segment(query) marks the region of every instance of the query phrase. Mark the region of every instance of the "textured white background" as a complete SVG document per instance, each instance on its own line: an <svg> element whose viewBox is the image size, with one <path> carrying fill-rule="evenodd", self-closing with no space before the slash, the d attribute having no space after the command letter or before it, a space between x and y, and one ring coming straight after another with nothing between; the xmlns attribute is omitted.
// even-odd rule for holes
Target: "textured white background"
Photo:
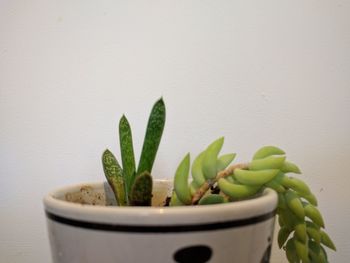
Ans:
<svg viewBox="0 0 350 263"><path fill-rule="evenodd" d="M320 208L324 215L328 231L336 243L339 252L329 254L331 263L348 262L350 256L349 229L350 215L349 194L350 124L350 1L332 0L293 1L275 0L253 0L103 1L15 1L0 0L0 257L0 262L7 263L31 262L48 263L50 259L41 199L46 192L58 186L85 181L103 180L100 158L102 152L107 146L119 156L117 130L118 118L125 112L133 126L135 147L138 157L150 107L162 95L167 103L167 122L154 171L155 177L171 177L178 163L187 151L195 154L212 140L222 135L226 137L225 150L239 153L238 160L248 160L257 148L266 144L275 144L286 150L290 159L298 163L304 173L303 179L310 184L319 198ZM284 256L275 249L272 262L284 262Z"/></svg>

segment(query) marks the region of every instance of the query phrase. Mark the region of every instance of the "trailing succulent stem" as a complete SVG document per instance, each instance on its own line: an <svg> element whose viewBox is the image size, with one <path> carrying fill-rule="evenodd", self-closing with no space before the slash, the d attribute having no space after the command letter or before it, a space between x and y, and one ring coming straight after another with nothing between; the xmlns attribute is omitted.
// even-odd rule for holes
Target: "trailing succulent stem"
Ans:
<svg viewBox="0 0 350 263"><path fill-rule="evenodd" d="M165 105L163 100L161 97L154 105L151 111L149 118L138 168L136 170L131 128L127 118L123 115L119 123L119 138L122 163L122 168L119 164L115 156L108 150L103 153L102 160L104 171L107 180L114 192L118 205L123 206L127 205L136 206L140 206L151 205L152 191L152 181L151 172L163 132L165 121Z"/></svg>
<svg viewBox="0 0 350 263"><path fill-rule="evenodd" d="M196 204L200 201L203 196L217 183L218 183L220 179L225 178L232 175L235 169L245 169L247 166L247 164L234 164L236 165L232 165L225 169L221 171L219 171L214 179L205 181L196 191L191 200L191 204L195 205Z"/></svg>
<svg viewBox="0 0 350 263"><path fill-rule="evenodd" d="M174 191L170 202L170 206L193 205L202 205L215 204L251 198L260 193L266 188L271 188L278 193L278 206L277 211L280 228L278 235L279 246L285 250L288 262L317 263L328 262L324 246L334 250L335 246L331 239L324 230L325 225L321 214L317 207L317 199L306 184L302 180L286 175L290 173L301 174L300 169L294 164L286 160L285 151L271 145L263 147L255 153L251 162L238 164L230 165L236 154L219 155L224 139L220 138L211 144L195 158L191 167L192 181L188 183L190 167L190 154L186 155L179 165L174 178Z"/></svg>

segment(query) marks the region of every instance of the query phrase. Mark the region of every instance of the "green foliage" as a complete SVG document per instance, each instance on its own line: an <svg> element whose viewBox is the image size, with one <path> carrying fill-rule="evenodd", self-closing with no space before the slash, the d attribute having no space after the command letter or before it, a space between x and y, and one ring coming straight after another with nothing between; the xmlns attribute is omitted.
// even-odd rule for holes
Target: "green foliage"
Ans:
<svg viewBox="0 0 350 263"><path fill-rule="evenodd" d="M133 147L132 134L130 125L126 117L123 115L119 123L119 135L121 155L124 175L125 179L126 190L127 194L129 194L131 190L132 184L135 178L136 172L134 153Z"/></svg>
<svg viewBox="0 0 350 263"><path fill-rule="evenodd" d="M130 195L130 205L135 206L149 206L151 205L152 193L152 178L150 174L146 171L141 174L141 175L137 176L137 177L133 185Z"/></svg>
<svg viewBox="0 0 350 263"><path fill-rule="evenodd" d="M286 160L285 151L271 145L263 147L255 153L251 162L228 166L236 154L229 154L218 157L223 144L223 138L219 138L211 144L195 158L192 167L192 182L188 182L188 170L190 169L189 154L181 162L174 178L174 191L170 205L199 205L224 203L228 200L233 201L251 198L268 187L274 189L278 194L278 205L277 212L279 219L280 229L278 235L278 241L279 247L285 249L288 262L327 262L327 255L323 246L336 250L335 245L329 236L324 230L325 225L321 214L317 207L317 199L305 182L298 178L287 176L286 173L301 174L300 169L293 163Z"/></svg>
<svg viewBox="0 0 350 263"><path fill-rule="evenodd" d="M217 159L216 166L217 170L216 173L217 173L225 169L234 159L236 155L235 153L228 153L230 154L225 154L221 156Z"/></svg>
<svg viewBox="0 0 350 263"><path fill-rule="evenodd" d="M209 145L206 150L205 153L202 164L202 170L205 178L209 180L215 178L217 171L218 155L222 147L224 142L224 138L222 137L221 137Z"/></svg>
<svg viewBox="0 0 350 263"><path fill-rule="evenodd" d="M317 207L317 199L306 183L299 179L286 174L302 174L297 165L287 160L284 150L274 146L266 146L259 149L249 163L242 163L230 165L237 154L231 153L219 155L225 139L221 137L213 142L195 158L191 166L190 154L186 155L177 168L174 178L174 189L169 204L171 206L197 205L211 205L253 198L267 188L271 188L278 193L278 204L277 211L280 228L278 235L278 245L286 251L286 256L289 262L316 263L328 262L325 246L336 251L334 243L324 229L325 225L321 213ZM164 128L166 111L164 101L160 99L154 104L149 117L138 167L135 166L135 161L131 128L127 118L123 115L119 123L119 137L122 168L116 158L108 149L102 154L102 162L106 178L114 192L118 205L145 206L150 206L152 197L152 178L151 173ZM189 181L189 174L191 170L192 181Z"/></svg>
<svg viewBox="0 0 350 263"><path fill-rule="evenodd" d="M156 155L159 146L163 131L165 123L166 114L165 105L163 99L159 99L155 104L152 109L148 122L147 128L144 141L140 159L138 167L137 174L139 174L145 171L151 172Z"/></svg>
<svg viewBox="0 0 350 263"><path fill-rule="evenodd" d="M201 199L198 204L201 205L205 205L218 204L226 202L224 196L217 194L211 194L201 198Z"/></svg>
<svg viewBox="0 0 350 263"><path fill-rule="evenodd" d="M175 172L174 186L174 190L177 194L177 198L184 204L191 204L191 199L192 201L190 187L188 184L188 178L190 166L190 157L188 153L181 162L177 169L176 174Z"/></svg>
<svg viewBox="0 0 350 263"><path fill-rule="evenodd" d="M152 189L152 183L151 172L163 132L165 121L165 105L163 100L161 97L154 105L151 111L149 118L138 169L136 170L131 128L127 118L123 115L120 120L119 125L119 138L122 163L122 169L117 160L109 150L107 150L103 153L102 162L106 178L114 192L118 205L122 206L126 205L137 206L151 205Z"/></svg>
<svg viewBox="0 0 350 263"><path fill-rule="evenodd" d="M111 152L107 149L108 150L105 150L102 157L102 161L105 175L107 180L114 192L117 201L120 206L125 206L127 203L125 191L125 185L124 181L122 168L120 166L117 160Z"/></svg>

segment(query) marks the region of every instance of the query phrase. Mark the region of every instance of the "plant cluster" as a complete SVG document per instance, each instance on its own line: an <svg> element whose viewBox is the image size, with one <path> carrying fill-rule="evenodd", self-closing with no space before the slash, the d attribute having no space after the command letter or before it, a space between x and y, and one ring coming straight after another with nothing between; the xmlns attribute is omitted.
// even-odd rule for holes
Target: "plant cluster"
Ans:
<svg viewBox="0 0 350 263"><path fill-rule="evenodd" d="M225 138L219 138L211 144L197 156L190 167L190 154L185 156L178 167L174 179L174 189L170 204L174 206L183 205L204 205L238 201L251 198L262 193L264 189L271 188L278 193L278 205L276 211L280 228L278 235L278 241L279 247L284 249L289 262L318 263L328 262L324 246L335 250L334 244L324 229L324 221L320 212L317 208L317 199L306 184L302 180L286 175L290 173L301 174L300 169L293 163L286 160L285 152L278 147L270 146L263 147L256 152L250 162L230 165L235 157L234 153L219 155ZM192 181L188 183L190 169L191 167Z"/></svg>
<svg viewBox="0 0 350 263"><path fill-rule="evenodd" d="M119 139L122 164L122 168L113 153L106 148L102 156L102 162L106 178L114 193L119 206L150 206L152 195L152 181L151 172L163 132L165 121L165 105L163 99L159 99L153 106L148 122L145 137L138 166L136 169L133 146L132 133L130 125L125 115L122 116L119 123Z"/></svg>
<svg viewBox="0 0 350 263"><path fill-rule="evenodd" d="M219 155L224 142L223 137L216 140L197 156L191 166L190 153L186 155L177 168L174 178L174 189L170 202L170 206L196 205L206 205L232 202L252 198L261 194L267 187L275 190L278 195L278 206L276 211L280 228L278 235L278 241L279 247L284 249L289 262L318 263L328 262L327 255L324 246L335 250L335 246L331 239L324 230L324 221L320 212L317 207L317 199L306 184L302 180L288 175L291 173L300 174L300 169L293 163L286 160L285 152L278 147L266 146L259 149L254 155L251 161L246 163L231 164L235 157L235 153ZM119 164L116 159L110 151L106 150L103 155L103 165L106 177L114 192L119 205L150 205L152 196L152 179L150 174L163 131L165 120L165 108L164 103L161 98L154 105L150 115L138 169L136 171L132 142L131 128L125 116L121 118L119 126L119 135L123 169ZM192 180L189 184L189 176L191 170Z"/></svg>

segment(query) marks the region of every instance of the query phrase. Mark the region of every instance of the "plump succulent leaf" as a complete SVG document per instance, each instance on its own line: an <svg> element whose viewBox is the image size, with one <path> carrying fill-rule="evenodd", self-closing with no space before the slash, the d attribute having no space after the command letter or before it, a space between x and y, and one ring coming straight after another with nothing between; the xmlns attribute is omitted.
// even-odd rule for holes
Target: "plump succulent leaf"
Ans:
<svg viewBox="0 0 350 263"><path fill-rule="evenodd" d="M291 162L287 161L285 161L283 166L281 167L281 171L284 173L292 173L301 174L301 171L297 165Z"/></svg>
<svg viewBox="0 0 350 263"><path fill-rule="evenodd" d="M277 156L273 155L261 159L257 159L250 162L249 167L250 170L255 170L274 169L280 169L284 163L286 158L285 156Z"/></svg>
<svg viewBox="0 0 350 263"><path fill-rule="evenodd" d="M191 204L192 199L191 192L188 182L189 173L190 165L190 156L188 153L183 159L177 169L175 174L174 181L174 190L176 193L177 198L184 204L188 205Z"/></svg>
<svg viewBox="0 0 350 263"><path fill-rule="evenodd" d="M227 168L227 167L234 159L236 155L235 153L228 153L230 154L226 154L222 155L218 158L216 163L217 173Z"/></svg>
<svg viewBox="0 0 350 263"><path fill-rule="evenodd" d="M216 164L218 156L219 153L223 145L224 141L224 137L222 137L216 140L208 146L205 152L205 155L203 159L202 168L203 173L205 178L209 180L214 179L217 174L217 168Z"/></svg>
<svg viewBox="0 0 350 263"><path fill-rule="evenodd" d="M225 201L225 200L223 196L218 194L212 194L205 196L202 198L200 200L198 204L201 205L208 205L224 203Z"/></svg>
<svg viewBox="0 0 350 263"><path fill-rule="evenodd" d="M169 205L170 206L184 206L185 204L180 201L177 196L175 191L173 191Z"/></svg>
<svg viewBox="0 0 350 263"><path fill-rule="evenodd" d="M193 162L191 170L192 177L195 183L199 186L204 184L206 180L203 174L202 169L202 163L205 155L205 151L203 151L197 156Z"/></svg>
<svg viewBox="0 0 350 263"><path fill-rule="evenodd" d="M253 159L254 160L262 159L272 155L283 155L286 153L283 150L277 147L273 146L265 146L261 148L254 154Z"/></svg>

